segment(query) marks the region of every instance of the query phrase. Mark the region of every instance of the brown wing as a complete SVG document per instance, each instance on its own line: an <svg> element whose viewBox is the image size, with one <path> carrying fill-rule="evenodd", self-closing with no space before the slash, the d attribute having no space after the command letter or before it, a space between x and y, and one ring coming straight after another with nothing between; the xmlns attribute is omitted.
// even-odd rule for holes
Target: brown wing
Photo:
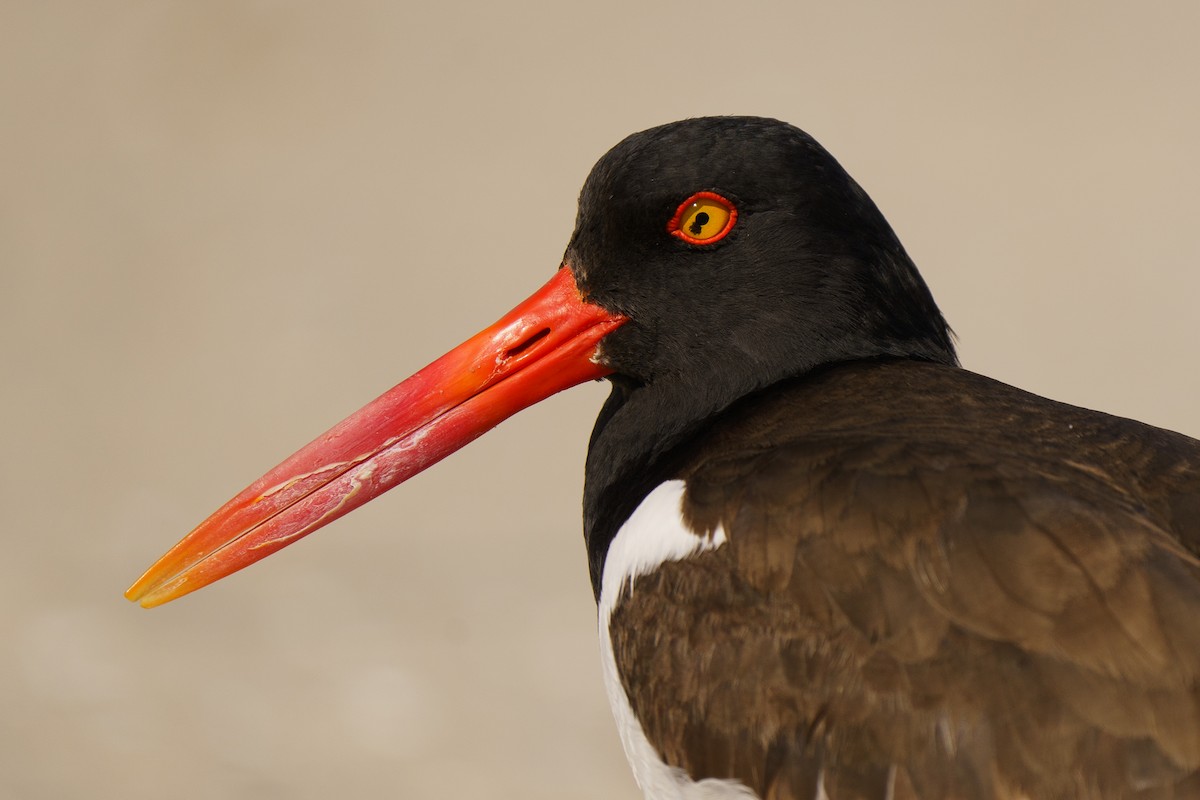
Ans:
<svg viewBox="0 0 1200 800"><path fill-rule="evenodd" d="M614 650L632 706L666 761L700 777L738 778L764 798L815 798L819 780L831 798L949 798L1200 797L1200 563L1181 543L1198 524L1187 511L1200 495L1200 481L1183 436L1166 448L1144 445L1154 430L1120 420L1126 443L1101 430L1115 421L1018 393L1007 395L968 373L914 393L896 379L864 381L863 372L761 403L714 433L683 471L689 487L684 512L699 531L724 526L728 544L640 579L611 618ZM832 425L829 402L849 402L883 385L907 411L882 421L842 410ZM1048 437L1047 415L1061 415L1067 443Z"/></svg>

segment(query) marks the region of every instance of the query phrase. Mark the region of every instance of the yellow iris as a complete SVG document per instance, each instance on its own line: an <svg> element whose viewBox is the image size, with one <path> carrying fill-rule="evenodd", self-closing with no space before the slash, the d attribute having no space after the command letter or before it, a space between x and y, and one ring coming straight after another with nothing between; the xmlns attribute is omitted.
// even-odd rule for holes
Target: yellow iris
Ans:
<svg viewBox="0 0 1200 800"><path fill-rule="evenodd" d="M713 192L700 192L687 199L678 209L668 228L672 235L694 244L710 243L718 240L728 233L736 219L736 211L731 202Z"/></svg>

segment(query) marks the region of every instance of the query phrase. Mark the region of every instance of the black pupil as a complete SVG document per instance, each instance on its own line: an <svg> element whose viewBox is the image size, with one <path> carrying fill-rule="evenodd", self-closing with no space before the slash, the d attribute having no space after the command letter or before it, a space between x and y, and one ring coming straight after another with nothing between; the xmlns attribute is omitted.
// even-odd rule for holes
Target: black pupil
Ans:
<svg viewBox="0 0 1200 800"><path fill-rule="evenodd" d="M711 220L707 212L700 212L693 218L693 222L689 227L689 231L694 235L699 235L702 233L703 227Z"/></svg>

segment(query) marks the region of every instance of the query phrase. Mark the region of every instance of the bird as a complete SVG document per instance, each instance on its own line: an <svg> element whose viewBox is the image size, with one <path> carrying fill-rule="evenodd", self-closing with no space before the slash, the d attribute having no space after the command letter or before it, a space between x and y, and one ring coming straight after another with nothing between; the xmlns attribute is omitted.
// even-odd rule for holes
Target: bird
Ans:
<svg viewBox="0 0 1200 800"><path fill-rule="evenodd" d="M574 230L550 282L495 323L320 436L217 510L132 584L126 596L149 608L196 590L303 537L431 465L518 411L568 386L602 378L612 384L589 441L583 493L583 532L597 614L602 670L618 732L637 781L647 800L1200 798L1200 442L1179 433L1043 398L970 371L959 364L953 333L913 262L875 203L816 139L787 123L755 116L685 119L630 135L602 156L583 183Z"/></svg>

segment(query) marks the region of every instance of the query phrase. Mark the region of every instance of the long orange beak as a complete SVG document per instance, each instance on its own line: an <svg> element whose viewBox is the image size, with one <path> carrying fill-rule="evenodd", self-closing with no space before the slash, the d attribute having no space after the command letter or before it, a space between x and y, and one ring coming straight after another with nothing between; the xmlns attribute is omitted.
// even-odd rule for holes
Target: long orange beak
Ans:
<svg viewBox="0 0 1200 800"><path fill-rule="evenodd" d="M600 340L627 320L583 301L569 269L563 267L545 286L498 321L356 412L269 471L211 515L146 571L126 592L126 598L151 608L196 590L249 565L316 530L415 475L465 445L515 413L559 391L610 373L593 358Z"/></svg>

